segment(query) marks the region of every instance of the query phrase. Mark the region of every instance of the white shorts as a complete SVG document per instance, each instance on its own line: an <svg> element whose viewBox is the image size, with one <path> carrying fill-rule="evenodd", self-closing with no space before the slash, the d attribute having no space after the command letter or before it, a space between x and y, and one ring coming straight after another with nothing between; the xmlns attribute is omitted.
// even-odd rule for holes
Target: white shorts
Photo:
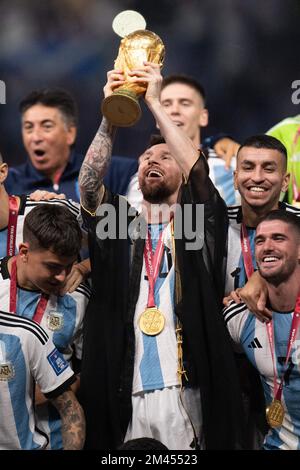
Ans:
<svg viewBox="0 0 300 470"><path fill-rule="evenodd" d="M144 437L150 437L158 440L171 450L190 450L194 449L195 434L193 428L194 427L199 445L199 438L202 434L201 429L202 426L200 394L198 389L185 389L183 395L186 409L188 410L189 416L182 403L180 397L180 386L175 386L147 392L142 392L132 395L132 418L126 433L125 442L129 440ZM190 417L193 422L193 426L191 425Z"/></svg>

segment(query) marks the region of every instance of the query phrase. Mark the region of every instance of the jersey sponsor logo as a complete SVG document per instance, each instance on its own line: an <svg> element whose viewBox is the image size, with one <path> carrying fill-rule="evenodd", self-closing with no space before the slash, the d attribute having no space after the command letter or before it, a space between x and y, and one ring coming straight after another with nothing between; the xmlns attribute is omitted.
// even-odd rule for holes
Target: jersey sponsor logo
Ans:
<svg viewBox="0 0 300 470"><path fill-rule="evenodd" d="M59 351L55 348L47 357L48 361L58 377L68 366L68 364L63 357Z"/></svg>
<svg viewBox="0 0 300 470"><path fill-rule="evenodd" d="M64 324L64 321L63 314L60 313L55 311L50 311L48 315L47 316L47 327L52 331L58 331L62 329Z"/></svg>

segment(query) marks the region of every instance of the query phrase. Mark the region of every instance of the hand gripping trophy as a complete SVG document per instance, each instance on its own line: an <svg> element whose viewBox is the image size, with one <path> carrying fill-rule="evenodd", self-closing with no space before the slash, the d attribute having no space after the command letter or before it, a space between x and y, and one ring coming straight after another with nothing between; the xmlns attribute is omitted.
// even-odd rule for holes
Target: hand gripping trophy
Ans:
<svg viewBox="0 0 300 470"><path fill-rule="evenodd" d="M146 91L146 84L144 86L127 81L127 72L143 67L145 61L161 64L163 64L165 48L163 43L159 36L152 32L144 29L138 29L123 37L120 44L118 56L115 62L115 69L119 69L123 71L125 79L125 83L114 91L112 95L104 99L102 103L102 114L114 125L120 127L128 127L133 125L138 121L141 116L141 109L138 100Z"/></svg>

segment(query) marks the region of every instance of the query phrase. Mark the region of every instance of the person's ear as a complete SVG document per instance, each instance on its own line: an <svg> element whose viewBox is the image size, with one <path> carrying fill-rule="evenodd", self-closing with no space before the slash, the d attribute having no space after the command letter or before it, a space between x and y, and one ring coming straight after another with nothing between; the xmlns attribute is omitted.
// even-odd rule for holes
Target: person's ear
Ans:
<svg viewBox="0 0 300 470"><path fill-rule="evenodd" d="M6 163L2 163L1 165L0 163L0 184L3 184L7 177L8 173L8 165Z"/></svg>
<svg viewBox="0 0 300 470"><path fill-rule="evenodd" d="M281 190L282 192L286 192L288 188L290 181L290 173L286 173L283 178Z"/></svg>
<svg viewBox="0 0 300 470"><path fill-rule="evenodd" d="M19 246L19 258L23 261L21 262L27 263L28 259L29 248L29 244L26 242L21 242Z"/></svg>
<svg viewBox="0 0 300 470"><path fill-rule="evenodd" d="M208 109L204 108L200 111L200 112L198 124L199 124L199 127L206 127L208 124L209 118L209 114Z"/></svg>
<svg viewBox="0 0 300 470"><path fill-rule="evenodd" d="M77 128L75 126L71 126L68 128L67 135L67 143L69 146L73 145L76 139L77 133Z"/></svg>
<svg viewBox="0 0 300 470"><path fill-rule="evenodd" d="M233 174L234 182L234 186L235 190L238 190L237 179L237 170L234 170Z"/></svg>

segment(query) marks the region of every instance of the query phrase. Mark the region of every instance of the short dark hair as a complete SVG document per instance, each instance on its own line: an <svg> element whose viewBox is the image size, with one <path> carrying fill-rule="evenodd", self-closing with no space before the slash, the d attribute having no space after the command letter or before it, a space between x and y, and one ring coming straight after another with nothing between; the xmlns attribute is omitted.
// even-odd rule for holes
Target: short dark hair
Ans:
<svg viewBox="0 0 300 470"><path fill-rule="evenodd" d="M266 221L271 221L278 220L283 222L295 229L299 237L299 242L300 240L300 216L298 216L293 213L292 212L281 209L277 209L270 212L265 216L261 219L258 225Z"/></svg>
<svg viewBox="0 0 300 470"><path fill-rule="evenodd" d="M166 143L166 142L163 136L159 134L152 134L150 137L149 142L147 148L149 148L155 145Z"/></svg>
<svg viewBox="0 0 300 470"><path fill-rule="evenodd" d="M75 216L66 208L55 203L47 204L40 204L30 211L28 215L25 217L23 231L23 241L29 243L30 247L34 250L41 248L45 250L49 250L57 255L66 257L77 256L81 248L82 234L78 223Z"/></svg>
<svg viewBox="0 0 300 470"><path fill-rule="evenodd" d="M22 115L30 108L37 104L41 104L50 107L59 109L65 120L68 126L77 126L78 122L78 112L76 103L74 99L70 93L63 89L57 88L45 88L32 91L28 95L24 97L20 103L19 108Z"/></svg>
<svg viewBox="0 0 300 470"><path fill-rule="evenodd" d="M195 89L200 95L205 103L206 99L206 95L205 90L201 83L194 78L190 76L183 74L175 74L167 76L163 79L161 89L162 90L167 86L172 84L175 83L181 83Z"/></svg>
<svg viewBox="0 0 300 470"><path fill-rule="evenodd" d="M257 135L248 137L241 145L238 150L237 154L237 158L242 148L246 147L250 147L260 149L267 149L276 150L282 154L284 158L286 166L287 164L287 151L285 146L276 138L265 134Z"/></svg>
<svg viewBox="0 0 300 470"><path fill-rule="evenodd" d="M1 152L0 153L0 164L4 163L4 162Z"/></svg>

